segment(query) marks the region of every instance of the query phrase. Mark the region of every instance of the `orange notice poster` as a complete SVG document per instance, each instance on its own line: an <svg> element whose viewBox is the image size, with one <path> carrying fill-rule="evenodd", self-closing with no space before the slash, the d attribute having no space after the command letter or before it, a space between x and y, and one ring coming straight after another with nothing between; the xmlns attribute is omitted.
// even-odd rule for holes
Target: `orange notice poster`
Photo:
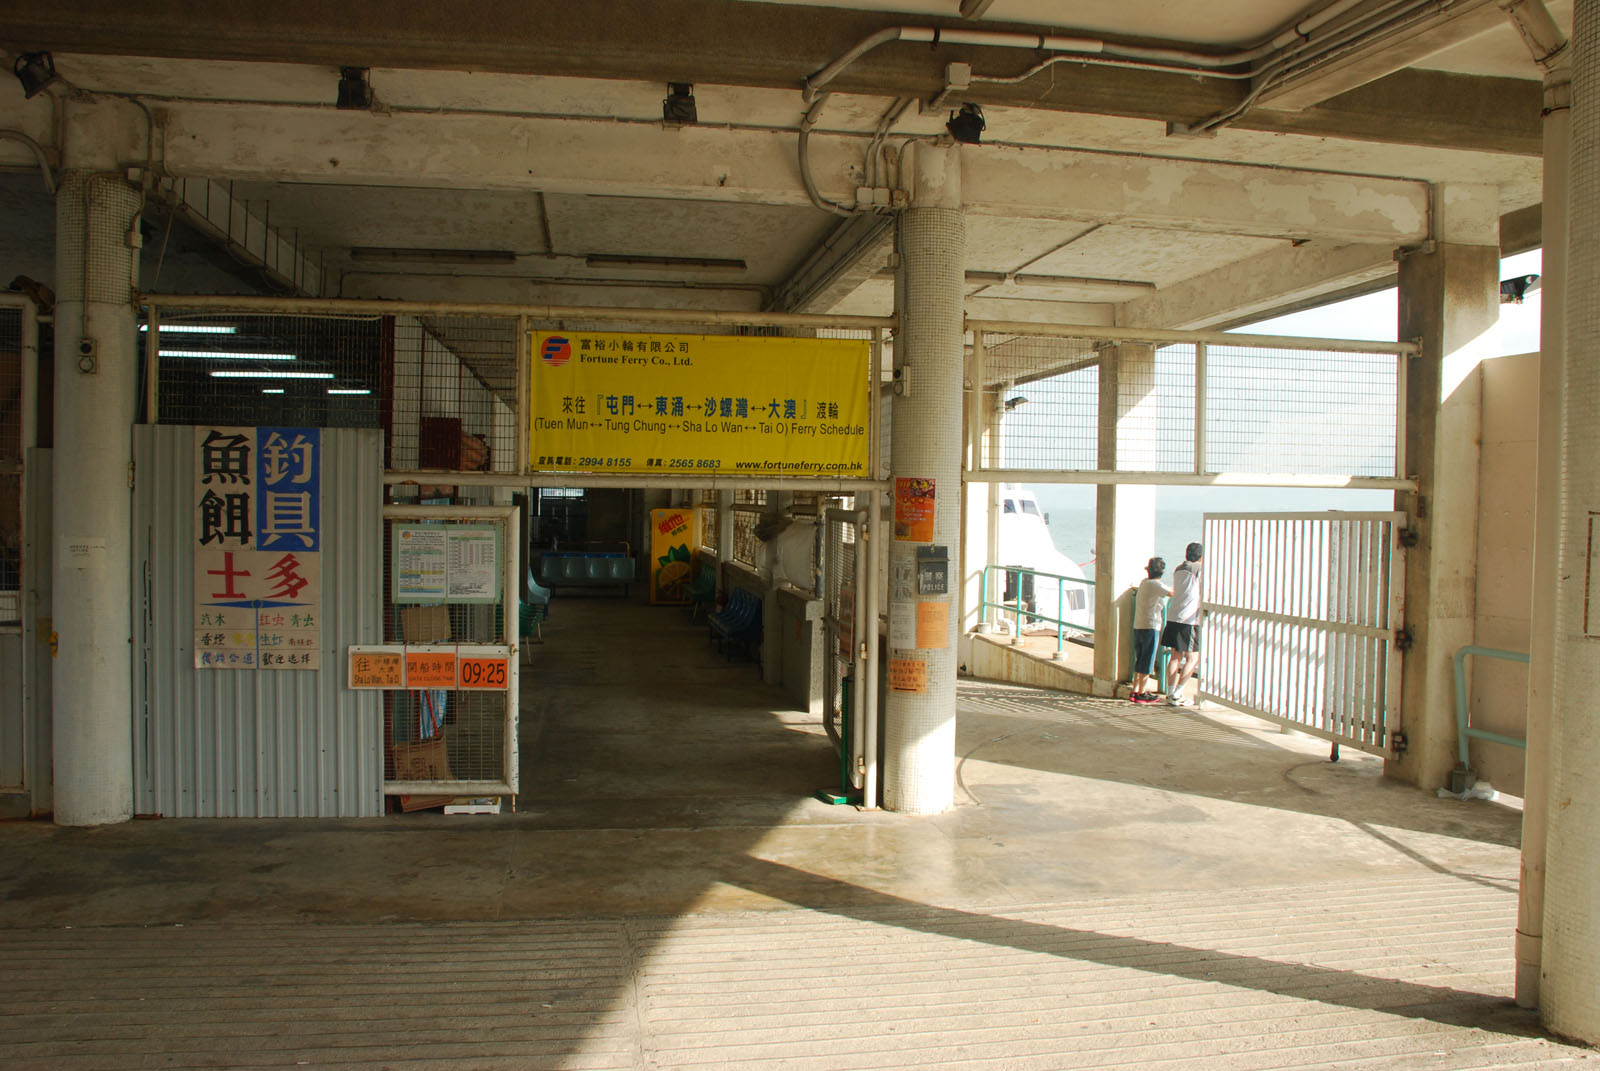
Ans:
<svg viewBox="0 0 1600 1071"><path fill-rule="evenodd" d="M896 478L894 504L894 537L898 542L931 543L934 537L935 480L931 479L915 478Z"/></svg>
<svg viewBox="0 0 1600 1071"><path fill-rule="evenodd" d="M457 682L457 659L454 650L408 649L405 654L406 688L411 689L453 689Z"/></svg>
<svg viewBox="0 0 1600 1071"><path fill-rule="evenodd" d="M927 693L927 663L919 659L889 659L889 678L891 690L906 693Z"/></svg>
<svg viewBox="0 0 1600 1071"><path fill-rule="evenodd" d="M948 645L948 633L950 604L946 602L923 601L917 603L916 632L916 646L920 649L945 649Z"/></svg>
<svg viewBox="0 0 1600 1071"><path fill-rule="evenodd" d="M503 690L508 687L508 659L501 657L461 657L458 664L459 688L464 689L492 689Z"/></svg>
<svg viewBox="0 0 1600 1071"><path fill-rule="evenodd" d="M382 689L400 689L404 687L404 654L399 650L377 651L352 648L349 653L349 673L348 686L353 689L365 688Z"/></svg>

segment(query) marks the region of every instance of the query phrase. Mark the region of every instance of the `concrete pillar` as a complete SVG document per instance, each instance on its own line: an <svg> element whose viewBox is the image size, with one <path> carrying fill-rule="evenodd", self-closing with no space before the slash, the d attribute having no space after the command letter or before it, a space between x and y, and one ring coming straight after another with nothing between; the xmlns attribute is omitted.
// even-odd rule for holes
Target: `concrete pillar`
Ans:
<svg viewBox="0 0 1600 1071"><path fill-rule="evenodd" d="M1119 682L1130 679L1132 660L1131 612L1134 591L1145 576L1145 566L1155 551L1155 487L1147 485L1101 485L1096 490L1094 691L1097 695L1112 696ZM1098 466L1105 470L1155 469L1158 435L1153 345L1126 343L1102 350L1099 374Z"/></svg>
<svg viewBox="0 0 1600 1071"><path fill-rule="evenodd" d="M53 525L53 627L58 638L53 676L54 819L61 825L94 825L126 820L133 814L131 656L133 610L130 587L131 429L137 396L135 278L140 195L121 174L123 118L114 107L69 101L65 107L64 168L57 198L57 241Z"/></svg>
<svg viewBox="0 0 1600 1071"><path fill-rule="evenodd" d="M1498 194L1494 186L1435 187L1433 251L1407 252L1399 266L1399 338L1422 340L1422 353L1410 362L1406 399L1406 467L1420 481L1417 493L1397 493L1396 501L1419 540L1406 557L1405 624L1412 632L1412 647L1404 656L1400 723L1408 742L1405 754L1386 763L1386 773L1430 790L1446 784L1457 759L1452 655L1474 641L1481 379L1479 365L1487 354L1499 313Z"/></svg>
<svg viewBox="0 0 1600 1071"><path fill-rule="evenodd" d="M1534 517L1532 598L1531 602L1523 830L1516 953L1516 1002L1523 1007L1538 1007L1545 883L1551 699L1554 690L1555 598L1560 540L1560 471L1565 339L1571 78L1570 47L1545 75L1540 367L1537 479Z"/></svg>
<svg viewBox="0 0 1600 1071"><path fill-rule="evenodd" d="M1576 5L1573 42L1568 266L1560 484L1559 523L1561 538L1554 590L1538 593L1555 600L1554 677L1549 734L1549 802L1540 1005L1543 1022L1554 1032L1593 1044L1600 1043L1600 785L1600 733L1596 733L1596 696L1600 689L1600 494L1600 324L1600 174L1600 3L1582 0Z"/></svg>
<svg viewBox="0 0 1600 1071"><path fill-rule="evenodd" d="M960 148L918 143L909 152L911 204L899 220L897 298L903 322L895 350L897 395L894 403L890 469L896 480L895 523L890 531L888 572L890 685L885 718L884 804L888 809L920 814L942 813L953 805L957 615L951 594L920 593L917 575L918 551L943 547L954 579L960 566L963 345L964 222L960 199ZM931 492L931 499L919 499L916 509L905 508L898 480L919 480L918 492ZM904 524L923 504L931 506L931 526Z"/></svg>

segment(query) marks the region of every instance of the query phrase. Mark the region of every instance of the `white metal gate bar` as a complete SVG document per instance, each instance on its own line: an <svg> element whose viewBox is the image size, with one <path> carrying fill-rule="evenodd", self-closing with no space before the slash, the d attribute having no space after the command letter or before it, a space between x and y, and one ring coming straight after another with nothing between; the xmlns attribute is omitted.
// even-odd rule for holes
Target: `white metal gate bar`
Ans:
<svg viewBox="0 0 1600 1071"><path fill-rule="evenodd" d="M1403 592L1403 558L1397 541L1404 514L1327 512L1308 514L1207 514L1204 519L1206 612L1202 643L1203 695L1222 704L1363 750L1383 754L1398 720L1400 653L1393 647Z"/></svg>

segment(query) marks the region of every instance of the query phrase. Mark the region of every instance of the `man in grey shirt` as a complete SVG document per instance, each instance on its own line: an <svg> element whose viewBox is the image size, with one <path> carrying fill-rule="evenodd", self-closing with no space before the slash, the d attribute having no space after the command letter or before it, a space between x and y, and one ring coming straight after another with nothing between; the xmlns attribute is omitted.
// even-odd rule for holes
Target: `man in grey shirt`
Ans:
<svg viewBox="0 0 1600 1071"><path fill-rule="evenodd" d="M1175 706L1193 705L1193 699L1184 697L1182 693L1184 686L1197 670L1199 659L1199 626L1201 610L1201 569L1203 562L1203 545L1196 542L1187 545L1185 556L1186 560L1173 571L1172 592L1161 643L1174 651L1168 665L1169 703Z"/></svg>

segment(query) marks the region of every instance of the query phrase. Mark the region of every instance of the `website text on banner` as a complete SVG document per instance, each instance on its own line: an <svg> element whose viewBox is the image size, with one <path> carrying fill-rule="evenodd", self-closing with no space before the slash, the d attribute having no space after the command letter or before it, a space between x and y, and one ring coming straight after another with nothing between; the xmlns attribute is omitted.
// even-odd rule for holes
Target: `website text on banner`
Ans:
<svg viewBox="0 0 1600 1071"><path fill-rule="evenodd" d="M747 474L865 478L868 474L869 342L850 340L582 332L532 335L530 461L532 471L664 474Z"/></svg>

